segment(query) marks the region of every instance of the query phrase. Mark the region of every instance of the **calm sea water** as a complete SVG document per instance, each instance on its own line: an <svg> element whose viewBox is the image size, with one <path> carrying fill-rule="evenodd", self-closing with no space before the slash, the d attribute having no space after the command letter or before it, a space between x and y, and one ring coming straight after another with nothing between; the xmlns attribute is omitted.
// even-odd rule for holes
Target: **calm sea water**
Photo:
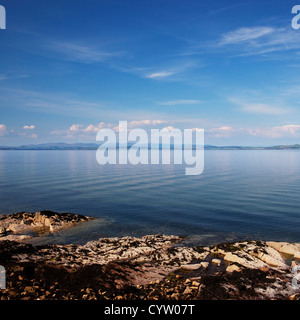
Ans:
<svg viewBox="0 0 300 320"><path fill-rule="evenodd" d="M61 212L70 212L93 216L100 219L60 233L56 236L45 237L45 242L62 243L72 242L81 243L101 237L131 235L138 236L157 233L172 234L187 236L189 244L210 244L222 241L253 239L291 241L300 242L300 152L296 151L205 151L205 165L204 174L197 176L185 176L185 165L114 165L100 166L96 161L96 151L0 151L0 215L21 211L33 212L46 209Z"/></svg>

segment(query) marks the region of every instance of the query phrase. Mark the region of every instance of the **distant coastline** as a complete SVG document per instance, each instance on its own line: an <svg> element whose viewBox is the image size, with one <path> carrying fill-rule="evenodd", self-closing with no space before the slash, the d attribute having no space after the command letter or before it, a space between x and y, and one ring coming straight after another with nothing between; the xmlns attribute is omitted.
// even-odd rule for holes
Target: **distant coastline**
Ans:
<svg viewBox="0 0 300 320"><path fill-rule="evenodd" d="M46 144L39 144L33 145L35 144L16 146L0 146L0 150L97 150L100 145L95 143L76 143L72 144L62 143L48 143ZM293 145L287 145L265 146L223 146L205 145L204 148L206 150L300 150L300 144L295 144ZM128 144L127 148L131 148L134 144ZM175 147L173 144L170 149L174 149ZM159 147L161 150L163 147L161 144ZM117 144L117 148L119 147ZM192 147L195 148L195 146Z"/></svg>

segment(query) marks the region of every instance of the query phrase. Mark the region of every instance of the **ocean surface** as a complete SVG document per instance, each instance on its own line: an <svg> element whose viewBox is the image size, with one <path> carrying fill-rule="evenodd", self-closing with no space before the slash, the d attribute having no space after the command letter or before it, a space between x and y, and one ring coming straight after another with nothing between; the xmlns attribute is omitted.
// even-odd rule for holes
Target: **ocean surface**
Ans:
<svg viewBox="0 0 300 320"><path fill-rule="evenodd" d="M45 243L81 243L101 237L122 236L128 235L137 236L148 234L172 234L186 236L186 244L211 244L219 242L252 239L300 242L300 152L289 150L243 150L239 151L215 150L206 150L205 155L204 173L198 176L185 176L185 165L110 165L100 166L96 160L96 151L0 151L0 214L5 214L23 211L34 212L42 210L51 210L59 212L69 212L92 216L98 219L71 229L63 231L54 236L48 235L43 238Z"/></svg>

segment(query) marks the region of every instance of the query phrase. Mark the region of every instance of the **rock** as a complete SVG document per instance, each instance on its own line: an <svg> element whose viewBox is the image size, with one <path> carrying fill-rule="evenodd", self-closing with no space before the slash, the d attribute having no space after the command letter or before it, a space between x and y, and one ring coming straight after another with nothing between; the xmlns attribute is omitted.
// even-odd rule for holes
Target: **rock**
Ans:
<svg viewBox="0 0 300 320"><path fill-rule="evenodd" d="M300 244L289 243L285 242L266 242L267 245L275 249L281 253L290 255L296 257L300 258Z"/></svg>
<svg viewBox="0 0 300 320"><path fill-rule="evenodd" d="M260 268L258 269L264 272L268 272L270 269L268 267L265 266Z"/></svg>
<svg viewBox="0 0 300 320"><path fill-rule="evenodd" d="M286 266L286 265L283 260L283 259L280 260L273 257L267 254L260 252L258 255L259 258L263 261L267 263L268 265L277 267L281 267L285 268Z"/></svg>
<svg viewBox="0 0 300 320"><path fill-rule="evenodd" d="M232 252L227 252L225 256L224 255L224 260L233 263L237 263L247 268L254 269L255 269L262 267L267 265L259 259L256 258L252 256L245 252L240 252L238 253L239 255L231 253Z"/></svg>
<svg viewBox="0 0 300 320"><path fill-rule="evenodd" d="M9 234L9 235L2 237L1 240L16 241L21 241L31 238L31 236L27 235L19 235Z"/></svg>
<svg viewBox="0 0 300 320"><path fill-rule="evenodd" d="M6 228L4 227L0 227L0 237L6 236L7 232Z"/></svg>
<svg viewBox="0 0 300 320"><path fill-rule="evenodd" d="M31 229L31 226L24 224L18 223L14 223L9 225L9 230L12 232L16 233L20 233L25 232Z"/></svg>
<svg viewBox="0 0 300 320"><path fill-rule="evenodd" d="M201 262L200 265L203 269L207 269L209 265L209 262Z"/></svg>
<svg viewBox="0 0 300 320"><path fill-rule="evenodd" d="M93 219L93 218L75 214L67 213L61 213L61 214L50 211L39 211L41 212L31 213L23 212L6 215L2 215L0 221L0 237L6 236L8 230L16 235L24 235L24 233L35 232L37 228L48 228L50 232L55 232L59 230L64 228L69 227L77 223L87 221ZM18 241L24 240L28 238L28 236L25 238L19 238Z"/></svg>
<svg viewBox="0 0 300 320"><path fill-rule="evenodd" d="M299 294L294 294L289 297L289 300L300 300L300 294L298 293Z"/></svg>
<svg viewBox="0 0 300 320"><path fill-rule="evenodd" d="M296 253L295 251L294 258L300 260L300 251L297 251Z"/></svg>
<svg viewBox="0 0 300 320"><path fill-rule="evenodd" d="M231 264L233 265L229 265L226 269L226 272L232 273L233 272L240 272L241 270L242 269L238 266L234 264Z"/></svg>
<svg viewBox="0 0 300 320"><path fill-rule="evenodd" d="M120 299L179 299L288 299L295 294L291 281L293 274L289 271L283 270L286 266L283 256L274 248L261 241L248 241L224 244L208 247L187 247L173 244L180 241L180 237L164 235L150 235L145 237L101 238L96 241L91 241L83 245L56 245L34 246L8 241L0 241L0 264L11 266L7 270L9 276L8 287L15 292L10 298L17 299L27 296L31 299L105 299L109 300ZM53 220L53 226L57 223L59 216L47 212L45 219ZM216 267L208 268L213 265L225 267L223 260L230 264L223 273L223 268ZM10 296L7 292L0 292L0 299ZM22 214L22 219L29 221L30 214ZM38 220L43 222L43 214L40 214ZM65 216L67 223L72 220Z"/></svg>
<svg viewBox="0 0 300 320"><path fill-rule="evenodd" d="M200 264L188 264L184 265L181 265L180 267L181 269L190 270L198 270L200 268Z"/></svg>
<svg viewBox="0 0 300 320"><path fill-rule="evenodd" d="M212 259L212 261L211 262L216 265L219 266L221 265L221 260L219 259Z"/></svg>
<svg viewBox="0 0 300 320"><path fill-rule="evenodd" d="M188 286L187 286L184 291L183 294L183 295L187 295L192 293L194 291Z"/></svg>

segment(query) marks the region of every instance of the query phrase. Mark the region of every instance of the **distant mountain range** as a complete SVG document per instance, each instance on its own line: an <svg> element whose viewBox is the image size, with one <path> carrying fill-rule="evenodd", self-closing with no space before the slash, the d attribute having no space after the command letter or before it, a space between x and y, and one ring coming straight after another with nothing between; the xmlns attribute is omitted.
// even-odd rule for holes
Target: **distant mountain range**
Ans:
<svg viewBox="0 0 300 320"><path fill-rule="evenodd" d="M99 147L99 145L95 143L76 143L72 144L62 143L48 143L44 144L37 144L23 145L14 147L10 146L0 146L0 150L97 150ZM292 145L282 145L266 147L237 146L221 146L205 145L205 150L295 150L300 149L300 144L296 144ZM129 149L133 144L128 144ZM164 147L161 144L160 149ZM171 146L172 150L175 146ZM195 146L192 147L195 148Z"/></svg>

